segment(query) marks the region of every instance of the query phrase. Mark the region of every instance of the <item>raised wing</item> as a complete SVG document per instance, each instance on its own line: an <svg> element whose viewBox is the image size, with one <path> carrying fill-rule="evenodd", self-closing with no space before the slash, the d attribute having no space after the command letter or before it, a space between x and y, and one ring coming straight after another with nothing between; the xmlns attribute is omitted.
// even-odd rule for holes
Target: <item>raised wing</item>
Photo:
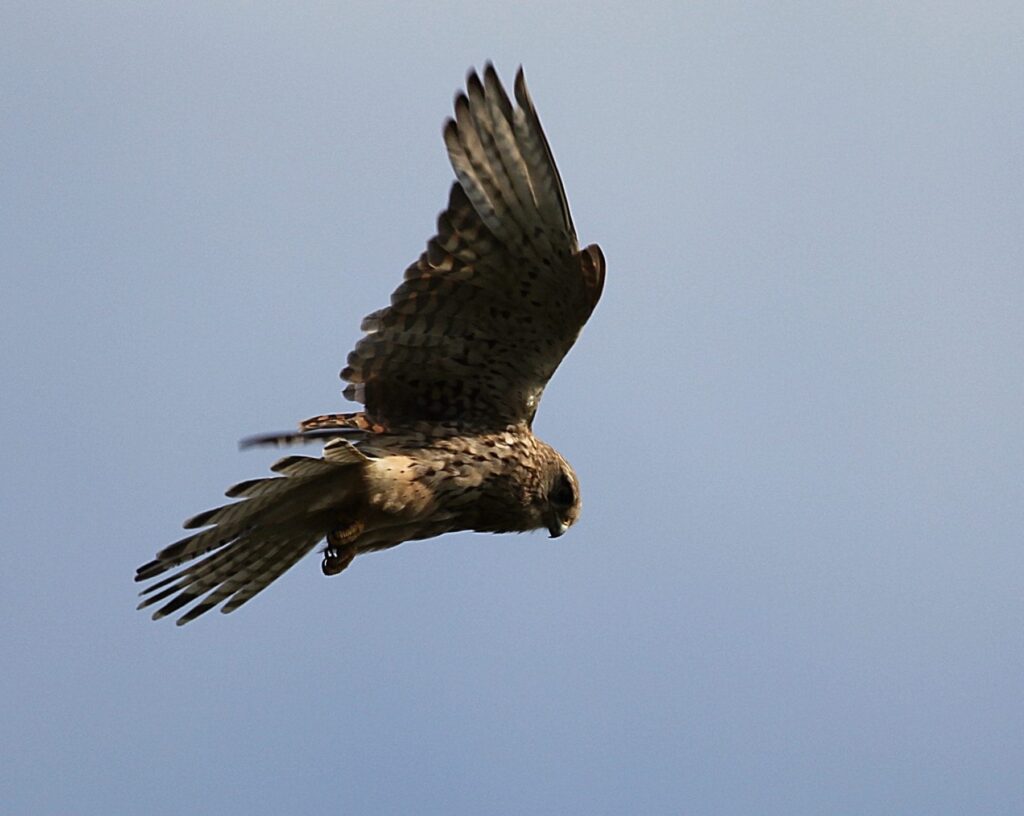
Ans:
<svg viewBox="0 0 1024 816"><path fill-rule="evenodd" d="M455 119L448 121L443 134L458 181L452 188L447 209L439 216L437 233L391 297L391 305L366 317L361 327L367 334L358 342L340 376L348 381L345 397L363 403L370 421L390 426L421 420L500 425L532 420L545 385L575 340L602 292L606 264L596 244L580 251L561 181L520 68L515 81L516 107L511 103L492 65L487 64L482 81L474 71L468 75L466 92L455 97Z"/></svg>

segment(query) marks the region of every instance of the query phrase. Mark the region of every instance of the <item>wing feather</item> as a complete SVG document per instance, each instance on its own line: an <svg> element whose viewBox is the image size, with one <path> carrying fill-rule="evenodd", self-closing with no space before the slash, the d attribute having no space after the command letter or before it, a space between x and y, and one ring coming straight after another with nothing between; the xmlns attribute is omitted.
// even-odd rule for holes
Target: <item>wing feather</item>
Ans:
<svg viewBox="0 0 1024 816"><path fill-rule="evenodd" d="M515 80L515 105L506 93L492 65L487 64L482 79L471 71L464 91L455 97L454 117L445 124L444 139L457 180L450 193L448 207L438 218L437 232L393 294L390 305L367 316L361 325L366 333L349 356L342 373L348 398L365 403L368 420L390 426L420 420L459 422L497 426L531 421L544 387L573 343L597 302L603 285L605 261L595 246L580 252L561 180L520 68Z"/></svg>

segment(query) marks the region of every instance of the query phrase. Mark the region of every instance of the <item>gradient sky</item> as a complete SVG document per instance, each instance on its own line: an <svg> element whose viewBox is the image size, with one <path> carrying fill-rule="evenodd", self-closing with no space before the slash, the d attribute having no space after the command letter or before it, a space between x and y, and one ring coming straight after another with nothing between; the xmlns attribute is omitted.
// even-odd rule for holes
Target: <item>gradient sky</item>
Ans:
<svg viewBox="0 0 1024 816"><path fill-rule="evenodd" d="M1024 5L1011 3L435 4L5 3L0 11L0 331L6 466L2 497L0 799L8 813L696 814L1022 814L1024 797ZM430 235L451 179L440 130L467 69L492 58L507 82L522 62L568 191L581 241L601 243L610 266L603 302L546 393L535 429L571 459L583 483L584 517L567 537L453 535L366 557L329 581L310 557L241 611L179 628L135 611L134 568L180 535L180 520L217 503L227 485L265 473L276 452L238 452L237 439L344 406L337 375L365 314L381 306Z"/></svg>

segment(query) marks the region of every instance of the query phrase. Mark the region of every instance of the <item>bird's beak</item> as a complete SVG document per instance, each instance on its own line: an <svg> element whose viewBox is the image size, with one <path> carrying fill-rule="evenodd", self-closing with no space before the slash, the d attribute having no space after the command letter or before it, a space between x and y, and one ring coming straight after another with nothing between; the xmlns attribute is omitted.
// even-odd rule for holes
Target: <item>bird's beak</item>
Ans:
<svg viewBox="0 0 1024 816"><path fill-rule="evenodd" d="M548 527L551 538L557 538L564 534L568 530L569 525L562 521L553 521Z"/></svg>

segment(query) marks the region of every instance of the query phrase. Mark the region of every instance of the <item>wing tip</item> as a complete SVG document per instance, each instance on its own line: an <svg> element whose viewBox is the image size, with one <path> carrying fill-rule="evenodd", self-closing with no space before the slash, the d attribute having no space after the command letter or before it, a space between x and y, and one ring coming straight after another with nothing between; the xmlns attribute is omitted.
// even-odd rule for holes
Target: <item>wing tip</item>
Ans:
<svg viewBox="0 0 1024 816"><path fill-rule="evenodd" d="M522 65L520 65L515 75L514 88L514 92L517 102L524 111L533 112L533 103L527 85L525 77L525 73Z"/></svg>

